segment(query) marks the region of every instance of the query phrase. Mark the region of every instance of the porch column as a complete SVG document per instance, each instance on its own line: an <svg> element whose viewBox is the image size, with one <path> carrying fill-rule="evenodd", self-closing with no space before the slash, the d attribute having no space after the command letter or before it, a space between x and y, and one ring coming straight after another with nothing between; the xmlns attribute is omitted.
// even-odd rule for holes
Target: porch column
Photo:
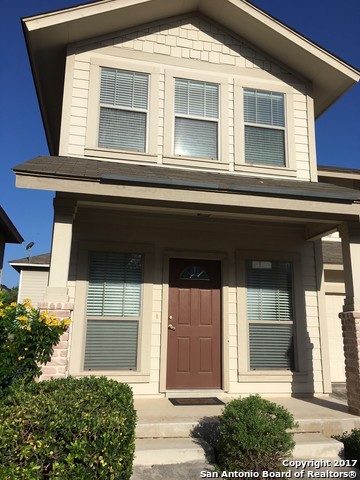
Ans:
<svg viewBox="0 0 360 480"><path fill-rule="evenodd" d="M346 297L343 308L343 312L339 314L342 324L345 360L345 368L347 392L349 412L360 416L360 223L349 223L342 226L339 231L341 236L342 243Z"/></svg>
<svg viewBox="0 0 360 480"><path fill-rule="evenodd" d="M73 304L69 302L68 289L67 285L69 272L72 237L73 222L76 211L76 202L72 200L55 198L54 203L54 220L49 280L43 302L39 304L40 312L47 311L60 319L71 318L73 309ZM46 380L52 378L59 378L66 377L68 373L68 363L71 329L70 325L70 330L62 335L59 342L54 348L54 352L51 361L42 368L42 375L39 380Z"/></svg>
<svg viewBox="0 0 360 480"><path fill-rule="evenodd" d="M54 219L51 258L48 286L46 292L44 300L55 302L68 302L68 293L67 284L69 272L73 222L76 211L76 202L70 199L54 198Z"/></svg>

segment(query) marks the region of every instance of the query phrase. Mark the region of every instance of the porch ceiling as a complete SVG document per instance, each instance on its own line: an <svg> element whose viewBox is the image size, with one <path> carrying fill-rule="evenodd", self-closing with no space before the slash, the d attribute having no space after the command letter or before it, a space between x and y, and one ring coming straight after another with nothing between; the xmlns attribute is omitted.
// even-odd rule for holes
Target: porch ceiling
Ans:
<svg viewBox="0 0 360 480"><path fill-rule="evenodd" d="M92 159L65 157L38 157L14 168L19 187L53 190L70 194L75 194L77 199L118 203L167 211L221 216L256 216L271 221L275 219L307 224L308 239L319 236L331 230L344 221L359 221L360 211L360 191L340 187L325 183L259 177L181 169L168 167L140 165L101 161Z"/></svg>

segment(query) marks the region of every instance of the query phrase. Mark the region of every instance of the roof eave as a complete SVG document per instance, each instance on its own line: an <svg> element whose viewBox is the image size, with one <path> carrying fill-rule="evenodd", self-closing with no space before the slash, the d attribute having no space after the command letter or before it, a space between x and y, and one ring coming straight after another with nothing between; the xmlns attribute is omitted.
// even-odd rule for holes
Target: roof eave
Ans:
<svg viewBox="0 0 360 480"><path fill-rule="evenodd" d="M8 243L15 243L19 244L23 243L24 240L4 210L0 206L0 228L4 233L5 242Z"/></svg>

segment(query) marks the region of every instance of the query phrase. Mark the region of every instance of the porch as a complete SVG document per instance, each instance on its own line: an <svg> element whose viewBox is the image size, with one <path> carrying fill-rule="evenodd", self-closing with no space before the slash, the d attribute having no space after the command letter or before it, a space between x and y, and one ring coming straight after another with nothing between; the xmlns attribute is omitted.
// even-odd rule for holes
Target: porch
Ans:
<svg viewBox="0 0 360 480"><path fill-rule="evenodd" d="M223 410L223 405L199 406L175 406L166 398L143 398L135 397L135 406L138 415L136 453L135 466L142 467L153 465L161 465L194 462L206 464L211 458L212 450L208 445L213 437L217 419ZM293 414L299 426L294 431L296 446L293 453L294 458L311 459L335 459L341 456L342 444L330 437L360 427L360 417L349 413L346 401L342 399L345 395L343 385L332 394L313 397L266 397L270 400L283 406ZM225 403L236 397L227 395L221 395L217 397Z"/></svg>

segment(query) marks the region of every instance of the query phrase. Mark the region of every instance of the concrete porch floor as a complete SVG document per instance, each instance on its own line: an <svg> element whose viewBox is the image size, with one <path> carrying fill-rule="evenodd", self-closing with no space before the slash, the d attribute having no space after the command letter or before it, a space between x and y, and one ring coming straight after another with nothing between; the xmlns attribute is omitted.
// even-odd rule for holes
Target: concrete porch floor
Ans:
<svg viewBox="0 0 360 480"><path fill-rule="evenodd" d="M297 432L320 432L329 437L355 428L360 428L360 417L348 413L346 402L341 399L341 395L332 395L330 396L296 398L290 397L264 397L287 408L294 416L299 425ZM179 434L174 436L183 436L183 427L191 431L191 425L195 426L203 419L211 420L221 414L223 406L173 406L167 398L145 398L137 397L134 401L138 416L137 437L160 436L171 436L162 433L166 425L174 431L179 430ZM225 403L236 397L219 396L217 397ZM151 424L151 434L146 433L147 429Z"/></svg>
<svg viewBox="0 0 360 480"><path fill-rule="evenodd" d="M211 472L214 468L212 464L212 452L207 450L208 444L203 445L201 439L212 440L214 432L214 423L223 410L223 406L175 406L166 398L138 398L134 400L138 416L136 454L132 480L187 480L200 478L200 472ZM311 398L264 397L285 407L292 413L299 425L294 432L295 448L292 457L304 459L316 458L337 459L341 453L342 445L329 437L356 428L360 428L360 418L347 412L344 390L340 388L334 395ZM217 395L225 403L236 397ZM336 467L335 472L340 470Z"/></svg>

